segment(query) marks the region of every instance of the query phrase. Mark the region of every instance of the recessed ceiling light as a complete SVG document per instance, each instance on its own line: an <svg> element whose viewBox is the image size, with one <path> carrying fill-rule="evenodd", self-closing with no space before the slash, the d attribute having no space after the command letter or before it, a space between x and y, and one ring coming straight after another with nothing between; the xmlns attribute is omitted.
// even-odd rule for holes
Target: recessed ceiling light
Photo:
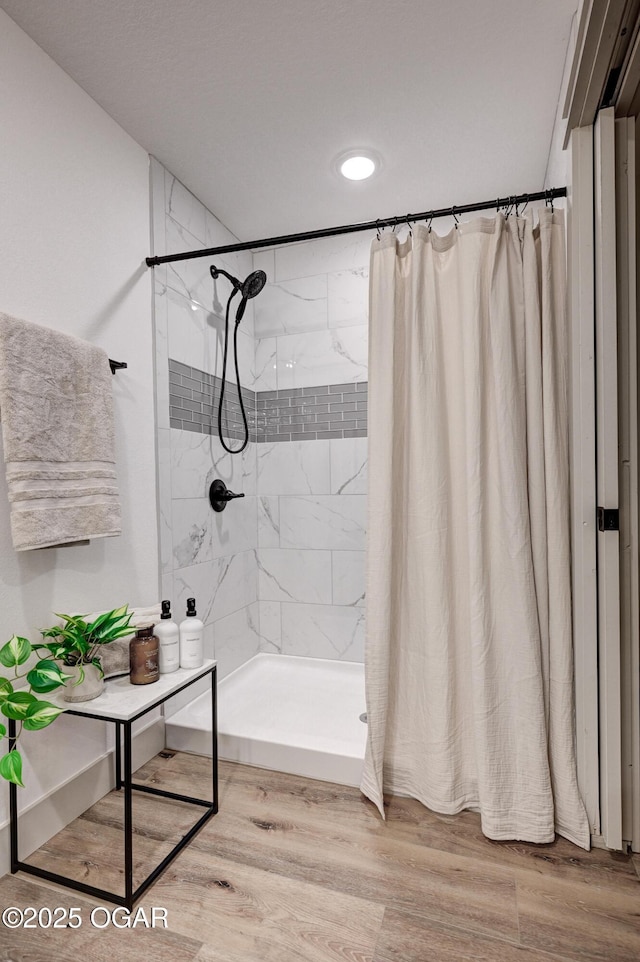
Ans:
<svg viewBox="0 0 640 962"><path fill-rule="evenodd" d="M357 181L364 180L372 176L379 166L379 162L376 156L370 150L354 149L340 155L336 161L336 167L340 174L347 179L353 181Z"/></svg>
<svg viewBox="0 0 640 962"><path fill-rule="evenodd" d="M340 171L344 177L350 180L362 180L371 176L374 172L376 167L375 163L371 158L364 156L353 156L343 161L340 167Z"/></svg>

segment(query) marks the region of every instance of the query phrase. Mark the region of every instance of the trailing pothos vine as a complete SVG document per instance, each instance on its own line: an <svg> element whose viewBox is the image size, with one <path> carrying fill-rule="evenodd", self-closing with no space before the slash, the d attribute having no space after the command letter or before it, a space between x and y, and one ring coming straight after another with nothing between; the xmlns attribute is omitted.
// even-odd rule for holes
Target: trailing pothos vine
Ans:
<svg viewBox="0 0 640 962"><path fill-rule="evenodd" d="M79 666L78 685L84 677L83 665L94 664L102 673L102 667L98 655L101 646L131 633L130 621L132 616L126 605L100 615L89 623L81 616L58 615L64 624L41 630L43 637L51 639L33 645L28 639L14 635L0 650L0 664L14 673L11 678L0 675L0 713L7 719L15 720L17 724L16 744L23 730L35 731L48 727L65 709L38 697L60 689L72 676L64 673L64 667ZM22 775L23 759L14 742L0 758L0 777L23 787ZM0 722L0 745L4 738L8 738L7 726ZM38 659L30 669L33 657Z"/></svg>

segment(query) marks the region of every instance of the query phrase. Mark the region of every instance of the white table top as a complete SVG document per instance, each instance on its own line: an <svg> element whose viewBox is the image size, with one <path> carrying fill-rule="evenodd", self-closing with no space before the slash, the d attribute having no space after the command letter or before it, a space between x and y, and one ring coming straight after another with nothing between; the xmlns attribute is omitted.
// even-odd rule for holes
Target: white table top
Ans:
<svg viewBox="0 0 640 962"><path fill-rule="evenodd" d="M64 700L61 689L44 696L47 700L75 714L92 716L114 721L128 721L137 716L140 712L159 704L182 687L187 682L206 675L216 663L214 660L205 660L202 666L196 669L179 669L174 672L160 675L157 682L144 685L132 685L128 675L107 680L102 695L87 702L72 703Z"/></svg>

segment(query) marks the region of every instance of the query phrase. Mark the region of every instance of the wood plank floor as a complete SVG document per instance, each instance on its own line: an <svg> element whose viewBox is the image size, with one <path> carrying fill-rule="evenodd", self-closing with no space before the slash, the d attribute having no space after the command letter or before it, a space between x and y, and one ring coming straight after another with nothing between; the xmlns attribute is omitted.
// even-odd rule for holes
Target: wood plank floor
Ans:
<svg viewBox="0 0 640 962"><path fill-rule="evenodd" d="M0 929L0 962L72 962L84 957L108 962L385 962L640 962L640 859L595 850L588 854L561 839L547 846L490 842L481 834L477 815L438 816L409 799L389 798L386 823L356 789L223 762L220 771L220 810L156 883L140 904L167 908L168 930L94 930L86 921L95 902L24 875L0 879L0 906L80 906L86 923L81 929L44 932ZM122 799L113 792L42 847L29 861L106 889L122 890ZM193 807L136 794L134 803L136 876L140 880L199 816ZM207 797L211 760L178 753L169 758L157 756L139 771L136 779L177 791Z"/></svg>

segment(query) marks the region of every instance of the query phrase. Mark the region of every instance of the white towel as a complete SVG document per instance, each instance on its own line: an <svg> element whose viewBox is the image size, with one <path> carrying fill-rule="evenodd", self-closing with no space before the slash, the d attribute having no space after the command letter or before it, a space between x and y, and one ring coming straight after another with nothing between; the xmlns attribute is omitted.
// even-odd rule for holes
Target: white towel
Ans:
<svg viewBox="0 0 640 962"><path fill-rule="evenodd" d="M14 549L21 551L121 534L121 521L115 466L113 404L110 367L104 350L65 334L0 313L0 411L11 514L11 529Z"/></svg>
<svg viewBox="0 0 640 962"><path fill-rule="evenodd" d="M147 624L153 623L154 625L160 621L162 612L161 603L158 602L150 606L137 608L129 606L129 611L131 615L130 625L132 629L131 634L117 640L129 642L135 634L135 629L140 626ZM114 609L108 608L103 610L88 613L80 612L75 612L74 615L80 617L89 624L101 615L105 614ZM63 621L58 621L62 625Z"/></svg>

